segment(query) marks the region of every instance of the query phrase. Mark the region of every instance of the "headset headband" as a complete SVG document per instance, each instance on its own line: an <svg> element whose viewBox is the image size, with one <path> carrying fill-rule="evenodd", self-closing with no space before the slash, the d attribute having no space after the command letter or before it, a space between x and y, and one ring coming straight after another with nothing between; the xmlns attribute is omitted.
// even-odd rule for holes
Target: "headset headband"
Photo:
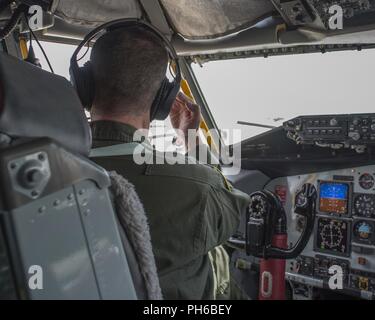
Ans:
<svg viewBox="0 0 375 320"><path fill-rule="evenodd" d="M78 68L78 62L77 58L79 53L85 45L89 43L103 31L107 31L110 29L115 27L118 28L129 26L134 26L138 25L149 29L155 33L164 43L169 55L171 59L175 61L175 81L181 82L181 72L180 67L178 63L178 57L176 52L174 48L169 41L159 30L149 23L145 21L139 19L131 18L123 18L108 22L96 28L86 35L74 52L71 59L71 65L74 65L74 67Z"/></svg>

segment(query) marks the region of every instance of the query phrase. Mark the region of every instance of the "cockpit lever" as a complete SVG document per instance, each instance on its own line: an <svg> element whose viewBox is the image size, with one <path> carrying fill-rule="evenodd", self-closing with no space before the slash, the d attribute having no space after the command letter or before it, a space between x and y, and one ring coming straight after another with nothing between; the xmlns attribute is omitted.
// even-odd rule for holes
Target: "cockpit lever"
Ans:
<svg viewBox="0 0 375 320"><path fill-rule="evenodd" d="M273 193L267 190L256 192L250 196L250 201L249 210L247 214L246 237L246 248L247 254L257 257L267 259L271 258L276 259L292 259L298 256L302 252L310 238L314 226L315 216L315 210L317 195L316 187L310 184L305 184L297 194L296 196L294 209L295 213L307 218L300 238L292 248L283 248L279 246L273 246L276 237L280 238L281 235L287 235L287 226L285 210L278 197Z"/></svg>

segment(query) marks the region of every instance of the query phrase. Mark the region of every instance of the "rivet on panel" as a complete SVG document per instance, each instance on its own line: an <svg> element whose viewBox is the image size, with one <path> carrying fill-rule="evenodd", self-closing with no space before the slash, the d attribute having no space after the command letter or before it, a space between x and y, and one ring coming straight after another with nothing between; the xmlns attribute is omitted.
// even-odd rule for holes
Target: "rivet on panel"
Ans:
<svg viewBox="0 0 375 320"><path fill-rule="evenodd" d="M40 207L38 210L39 214L43 214L46 210L46 207L44 206Z"/></svg>
<svg viewBox="0 0 375 320"><path fill-rule="evenodd" d="M56 199L58 200L55 200L53 204L55 207L59 206L61 202L59 201L61 200Z"/></svg>

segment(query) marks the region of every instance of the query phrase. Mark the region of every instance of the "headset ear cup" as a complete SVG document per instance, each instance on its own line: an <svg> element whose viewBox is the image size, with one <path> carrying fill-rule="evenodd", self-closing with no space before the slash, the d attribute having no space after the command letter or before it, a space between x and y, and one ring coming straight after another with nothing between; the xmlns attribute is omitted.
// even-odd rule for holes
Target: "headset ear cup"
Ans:
<svg viewBox="0 0 375 320"><path fill-rule="evenodd" d="M180 89L180 81L176 80L172 82L169 81L168 78L165 78L157 94L152 106L151 111L151 121L155 120L159 120L163 121L169 116L172 106L175 100Z"/></svg>
<svg viewBox="0 0 375 320"><path fill-rule="evenodd" d="M166 88L168 84L168 79L165 78L162 83L158 91L154 100L151 108L151 112L150 117L151 115L151 121L156 120L160 120L160 114L159 116L161 106L166 92Z"/></svg>
<svg viewBox="0 0 375 320"><path fill-rule="evenodd" d="M82 104L87 111L90 111L91 109L94 98L95 87L93 75L92 66L90 62L86 62L83 67L79 67L71 68L71 80L76 89Z"/></svg>
<svg viewBox="0 0 375 320"><path fill-rule="evenodd" d="M82 68L82 76L83 84L82 82L83 88L84 102L83 104L86 110L90 111L91 110L95 95L95 87L93 71L91 62L90 61L85 63L85 64Z"/></svg>

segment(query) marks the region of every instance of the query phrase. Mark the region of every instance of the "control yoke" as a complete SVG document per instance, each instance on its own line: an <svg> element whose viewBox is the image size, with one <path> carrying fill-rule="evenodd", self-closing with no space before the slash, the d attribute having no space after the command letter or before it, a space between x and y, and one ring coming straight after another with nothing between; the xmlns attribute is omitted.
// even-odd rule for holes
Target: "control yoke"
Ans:
<svg viewBox="0 0 375 320"><path fill-rule="evenodd" d="M267 190L259 191L250 195L250 202L246 216L246 236L245 241L234 238L229 240L229 246L239 249L245 249L247 254L256 257L266 259L293 259L300 255L307 244L313 231L315 218L315 209L317 197L317 192L315 186L306 183L296 195L296 201L294 209L295 213L302 216L306 219L302 233L296 244L291 248L281 248L274 246L274 238L278 235L287 235L287 221L285 211L278 197L273 193Z"/></svg>

